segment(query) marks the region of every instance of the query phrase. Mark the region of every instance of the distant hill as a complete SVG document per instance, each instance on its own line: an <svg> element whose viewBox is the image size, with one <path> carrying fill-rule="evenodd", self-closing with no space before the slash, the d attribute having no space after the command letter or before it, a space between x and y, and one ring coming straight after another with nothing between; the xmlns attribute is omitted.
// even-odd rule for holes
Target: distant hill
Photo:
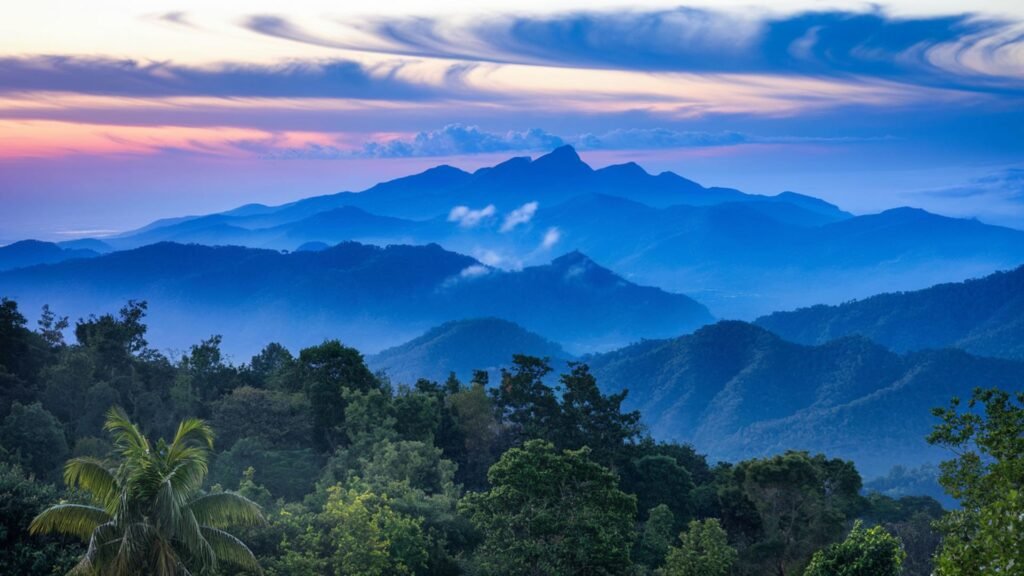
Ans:
<svg viewBox="0 0 1024 576"><path fill-rule="evenodd" d="M128 298L148 300L151 307L150 325L154 341L180 349L211 333L223 333L226 350L248 355L271 339L295 348L330 338L338 338L369 352L397 344L452 318L497 316L516 322L528 329L550 335L577 351L607 349L639 339L688 332L712 320L706 308L688 297L634 284L601 267L580 253L568 254L547 264L510 272L487 267L471 257L449 252L436 245L379 247L349 242L324 250L287 253L239 247L213 247L164 243L92 258L0 273L0 294L17 299L27 311L49 303L57 312L75 317L97 311L116 310Z"/></svg>
<svg viewBox="0 0 1024 576"><path fill-rule="evenodd" d="M975 386L997 386L1014 389L1024 380L1024 363L973 356L959 350L941 350L899 355L861 337L848 337L816 347L790 343L755 325L729 320L701 328L692 334L668 340L647 340L609 352L576 358L590 365L601 387L608 392L629 389L625 408L639 410L655 439L689 441L713 458L734 461L800 448L854 460L867 478L885 476L896 466L911 467L932 465L949 457L947 452L927 445L925 438L936 422L929 409L947 405L953 396L968 397ZM474 368L492 370L508 365L515 352L551 357L555 371L564 372L566 355L554 344L502 319L456 321L436 327L411 341L368 358L374 369L385 369L396 382L409 383L422 376L442 381L451 369L466 379Z"/></svg>
<svg viewBox="0 0 1024 576"><path fill-rule="evenodd" d="M1024 363L976 357L958 350L930 351L901 356L863 338L846 338L815 347L790 343L759 327L741 322L722 322L672 340L647 341L609 353L585 357L604 389L630 389L626 407L639 409L655 437L690 441L715 458L733 460L781 452L787 449L804 449L855 460L865 476L884 475L895 465L916 466L948 459L948 453L928 446L924 439L936 422L929 408L947 405L952 396L968 397L975 386L995 386L1016 390L1024 380Z"/></svg>
<svg viewBox="0 0 1024 576"><path fill-rule="evenodd" d="M561 346L525 329L514 323L497 318L481 318L447 322L406 343L367 357L367 363L375 370L384 370L394 383L413 384L419 377L443 382L452 371L465 382L471 378L474 370L487 370L494 378L501 368L509 366L512 354L517 353L550 358L553 366L561 370L571 356Z"/></svg>
<svg viewBox="0 0 1024 576"><path fill-rule="evenodd" d="M89 258L99 255L96 250L77 248L64 248L55 243L32 240L24 240L0 247L0 271L8 270L41 264L50 264L72 259Z"/></svg>
<svg viewBox="0 0 1024 576"><path fill-rule="evenodd" d="M907 207L856 217L823 200L787 191L773 196L752 195L730 188L706 187L671 172L651 174L633 162L593 170L568 146L536 158L519 157L471 172L441 165L421 173L378 184L366 190L313 197L278 206L251 204L217 214L166 219L103 241L120 250L163 241L292 250L315 241L332 245L346 240L379 245L437 243L448 250L471 255L494 266L510 269L546 263L554 255L578 249L633 282L692 295L721 317L751 319L771 312L822 303L834 304L891 290L911 290L1024 265L1024 232L968 220L948 218Z"/></svg>
<svg viewBox="0 0 1024 576"><path fill-rule="evenodd" d="M978 355L1024 360L1024 266L1009 272L1001 272L978 279L957 283L943 284L919 291L884 294L835 306L819 305L790 312L778 312L758 319L756 323L792 341L810 344L818 344L849 335L861 335L900 352L933 348L957 347Z"/></svg>

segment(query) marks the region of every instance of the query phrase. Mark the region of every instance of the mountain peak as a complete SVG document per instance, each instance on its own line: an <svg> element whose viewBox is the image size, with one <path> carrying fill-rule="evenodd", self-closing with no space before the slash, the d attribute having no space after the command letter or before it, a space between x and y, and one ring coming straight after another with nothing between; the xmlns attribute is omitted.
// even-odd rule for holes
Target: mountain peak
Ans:
<svg viewBox="0 0 1024 576"><path fill-rule="evenodd" d="M532 163L536 167L540 167L559 170L570 170L586 172L592 172L590 166L583 162L572 145L565 145L555 149L549 153L538 158Z"/></svg>
<svg viewBox="0 0 1024 576"><path fill-rule="evenodd" d="M597 171L603 174L627 178L638 178L650 175L640 165L635 162L630 161L622 164L609 165Z"/></svg>
<svg viewBox="0 0 1024 576"><path fill-rule="evenodd" d="M596 265L596 263L590 258L578 250L574 250L554 259L551 263L552 266L561 267L568 267L578 265Z"/></svg>

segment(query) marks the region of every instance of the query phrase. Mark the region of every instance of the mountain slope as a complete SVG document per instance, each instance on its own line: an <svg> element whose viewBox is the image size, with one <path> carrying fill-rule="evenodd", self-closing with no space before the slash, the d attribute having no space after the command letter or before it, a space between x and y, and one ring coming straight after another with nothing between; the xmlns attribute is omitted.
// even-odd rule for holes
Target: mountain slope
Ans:
<svg viewBox="0 0 1024 576"><path fill-rule="evenodd" d="M28 310L50 303L57 312L75 317L101 310L114 310L130 298L150 301L153 339L173 347L187 346L206 334L223 333L226 350L248 354L272 338L294 347L316 343L326 338L340 338L367 351L394 345L450 318L498 316L519 323L528 329L548 334L576 349L607 349L645 336L654 337L689 331L712 320L704 307L686 296L638 286L619 277L580 254L571 254L548 264L509 273L484 266L475 259L441 249L438 245L378 247L348 242L326 250L286 253L238 247L212 247L163 243L89 259L0 273L0 293L18 300Z"/></svg>
<svg viewBox="0 0 1024 576"><path fill-rule="evenodd" d="M78 248L66 248L54 243L31 240L24 240L0 247L0 271L8 270L41 264L50 264L72 259L91 258L100 254L95 250Z"/></svg>
<svg viewBox="0 0 1024 576"><path fill-rule="evenodd" d="M471 378L474 370L487 370L494 378L499 369L510 365L512 354L525 354L540 357L549 357L553 365L562 368L570 356L561 346L523 328L517 324L496 318L480 318L447 322L406 343L367 357L367 363L375 370L384 370L394 383L413 384L419 377L443 382L452 371L464 382Z"/></svg>
<svg viewBox="0 0 1024 576"><path fill-rule="evenodd" d="M164 240L291 250L309 242L335 243L348 240L385 245L437 243L448 250L472 255L492 265L512 269L545 263L555 254L579 249L632 281L696 296L719 316L749 320L774 311L821 303L834 304L891 290L913 290L1024 264L1024 231L986 225L977 221L948 218L905 207L856 217L823 200L786 191L774 196L749 195L729 188L706 187L672 173L650 174L633 162L594 170L567 146L535 159L519 157L470 173L446 165L376 185L366 190L314 197L279 206L249 205L218 214L170 219L105 241L122 250Z"/></svg>
<svg viewBox="0 0 1024 576"><path fill-rule="evenodd" d="M919 291L882 294L862 300L834 306L819 305L790 312L779 312L757 319L758 324L793 341L814 344L853 334L862 335L898 351L906 351L944 347L958 347L975 354L1024 360L1024 266L1009 272L1002 272L966 282L943 284Z"/></svg>
<svg viewBox="0 0 1024 576"><path fill-rule="evenodd" d="M629 389L628 408L640 409L655 438L690 441L716 458L733 460L803 448L853 460L867 476L883 474L896 463L910 466L937 461L949 455L927 445L924 439L936 422L929 412L932 407L946 405L952 396L967 397L975 386L1017 387L1024 378L1024 363L975 357L958 350L933 351L901 356L861 338L847 338L812 347L790 343L756 326L738 322L722 322L673 340L644 342L612 352L585 357L604 389Z"/></svg>

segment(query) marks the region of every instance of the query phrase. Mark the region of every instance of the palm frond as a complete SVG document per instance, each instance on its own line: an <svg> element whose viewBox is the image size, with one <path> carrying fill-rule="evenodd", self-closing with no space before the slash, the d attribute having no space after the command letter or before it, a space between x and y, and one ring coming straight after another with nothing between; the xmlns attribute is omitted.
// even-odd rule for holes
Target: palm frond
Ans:
<svg viewBox="0 0 1024 576"><path fill-rule="evenodd" d="M130 420L124 410L116 406L107 411L104 429L111 433L114 439L115 446L121 454L125 456L126 462L141 458L150 451L150 445L148 440Z"/></svg>
<svg viewBox="0 0 1024 576"><path fill-rule="evenodd" d="M180 423L174 438L169 448L169 453L173 459L178 451L190 446L197 446L204 447L208 450L213 448L214 433L212 429L205 421L200 419L191 418L184 420Z"/></svg>
<svg viewBox="0 0 1024 576"><path fill-rule="evenodd" d="M101 566L110 561L120 542L119 530L114 521L99 526L93 532L86 551L80 561L69 571L68 576L95 576L99 572L96 567Z"/></svg>
<svg viewBox="0 0 1024 576"><path fill-rule="evenodd" d="M64 473L64 481L69 486L76 486L85 490L91 494L95 502L112 514L116 511L117 502L119 490L119 486L113 474L102 461L94 458L81 457L69 460L65 466Z"/></svg>
<svg viewBox="0 0 1024 576"><path fill-rule="evenodd" d="M177 527L175 532L177 540L185 545L185 551L189 558L198 562L199 573L207 573L213 571L217 561L215 553L211 545L205 538L199 523L190 511L186 510L181 516L181 521Z"/></svg>
<svg viewBox="0 0 1024 576"><path fill-rule="evenodd" d="M45 510L34 518L29 527L29 533L34 534L50 534L55 533L76 536L85 541L89 540L96 528L110 521L111 517L105 510L92 506L77 504L58 504Z"/></svg>
<svg viewBox="0 0 1024 576"><path fill-rule="evenodd" d="M211 527L202 527L202 532L205 538L210 544L215 553L217 559L257 573L263 574L259 564L251 550L240 540L227 532Z"/></svg>
<svg viewBox="0 0 1024 576"><path fill-rule="evenodd" d="M187 506L195 516L199 523L215 528L225 528L231 526L258 526L265 525L266 521L259 505L239 494L231 492L225 492L202 496L190 502Z"/></svg>

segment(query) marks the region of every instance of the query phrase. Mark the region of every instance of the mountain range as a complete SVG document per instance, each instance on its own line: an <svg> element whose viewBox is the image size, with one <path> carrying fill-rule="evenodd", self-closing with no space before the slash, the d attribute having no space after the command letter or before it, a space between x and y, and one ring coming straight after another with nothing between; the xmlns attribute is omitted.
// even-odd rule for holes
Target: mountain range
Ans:
<svg viewBox="0 0 1024 576"><path fill-rule="evenodd" d="M568 253L546 264L510 271L489 267L468 256L446 251L437 245L380 247L348 242L324 250L283 253L274 250L161 243L113 253L0 273L0 294L18 300L25 311L49 304L56 312L76 318L93 312L117 310L127 299L148 300L150 307L149 323L153 341L170 348L182 348L209 334L223 334L225 350L245 356L272 340L296 349L334 337L368 352L397 344L432 326L458 317L498 316L556 338L574 351L609 349L647 336L685 333L713 320L707 309L687 296L630 283L578 252Z"/></svg>
<svg viewBox="0 0 1024 576"><path fill-rule="evenodd" d="M65 247L56 243L33 240L24 240L0 247L0 271L10 270L44 264L50 264L74 259L89 258L97 256L101 253L89 248L81 248Z"/></svg>
<svg viewBox="0 0 1024 576"><path fill-rule="evenodd" d="M1024 363L976 356L952 348L899 355L862 337L845 337L822 345L808 346L788 342L758 326L738 321L726 321L704 327L690 335L664 340L647 340L606 353L586 355L578 360L588 363L605 392L629 391L624 408L640 410L650 433L657 439L691 442L712 458L733 461L774 454L790 449L801 449L853 460L866 477L882 476L895 466L922 466L948 459L948 453L928 445L924 439L937 422L929 408L947 405L952 396L968 397L975 386L997 386L1014 389L1024 380ZM511 354L519 352L551 357L554 369L564 371L565 354L545 339L518 326L489 319L448 322L403 345L367 358L373 367L385 370L395 383L411 383L420 375L443 381L448 365L465 379L474 367L493 370L510 364Z"/></svg>
<svg viewBox="0 0 1024 576"><path fill-rule="evenodd" d="M904 207L858 217L822 200L786 191L774 196L755 195L728 188L706 187L668 171L652 175L633 162L594 170L567 146L535 159L520 157L470 173L447 165L375 185L367 190L312 197L279 206L251 204L216 214L166 219L118 236L103 238L102 244L121 251L163 241L289 250L354 241L379 245L436 243L446 249L471 256L489 266L510 270L547 263L556 255L577 249L631 281L689 295L706 304L717 317L751 319L776 311L822 303L835 304L885 291L917 289L1024 264L1024 232Z"/></svg>
<svg viewBox="0 0 1024 576"><path fill-rule="evenodd" d="M933 348L956 347L981 355L1024 360L1024 266L1016 269L962 282L938 285L919 291L881 294L866 299L833 306L819 305L790 312L778 312L758 319L756 323L791 341L812 344L819 344L850 335L864 336L897 351L909 351Z"/></svg>
<svg viewBox="0 0 1024 576"><path fill-rule="evenodd" d="M393 383L412 384L420 377L442 382L452 373L465 382L469 381L476 370L485 370L495 383L501 369L511 366L512 354L522 354L549 359L554 368L562 371L573 357L558 344L527 330L515 323L497 318L477 318L447 322L403 344L382 351L366 358L368 365L376 371L384 371Z"/></svg>

